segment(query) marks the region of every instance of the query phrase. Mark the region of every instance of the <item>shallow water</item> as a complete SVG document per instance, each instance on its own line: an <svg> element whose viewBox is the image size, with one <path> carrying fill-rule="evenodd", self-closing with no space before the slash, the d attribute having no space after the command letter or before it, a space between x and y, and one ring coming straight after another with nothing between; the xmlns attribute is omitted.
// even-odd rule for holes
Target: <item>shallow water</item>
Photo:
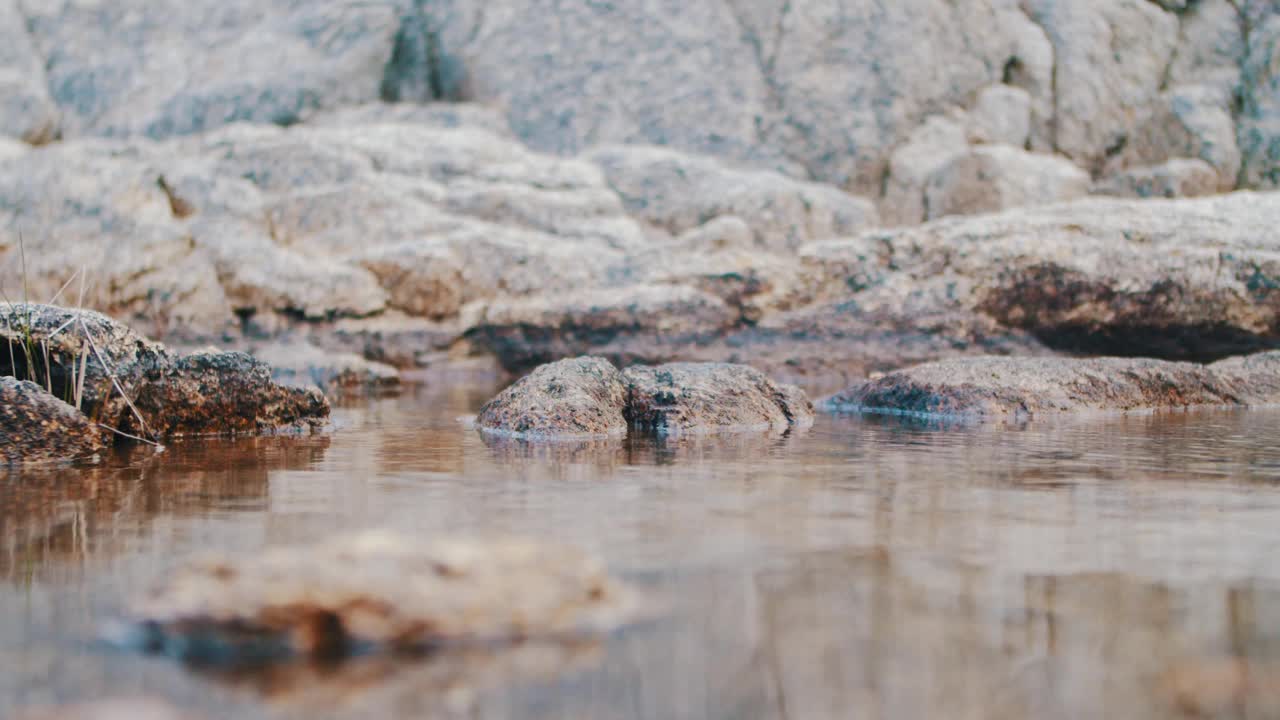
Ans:
<svg viewBox="0 0 1280 720"><path fill-rule="evenodd" d="M457 421L491 394L493 387L459 386L352 403L335 410L338 431L322 436L179 443L160 456L136 448L97 468L0 476L0 718L24 706L118 696L157 695L209 717L734 718L1047 718L1280 717L1280 410L1222 411L1033 424L1022 428L943 426L891 418L821 417L813 429L793 437L732 436L548 446L483 438ZM246 674L198 672L167 660L112 651L92 642L105 622L176 563L210 548L250 554L267 545L302 543L369 526L415 533L519 533L572 542L597 551L623 576L651 593L660 614L598 643L450 654L415 662L370 658L337 666L290 666Z"/></svg>

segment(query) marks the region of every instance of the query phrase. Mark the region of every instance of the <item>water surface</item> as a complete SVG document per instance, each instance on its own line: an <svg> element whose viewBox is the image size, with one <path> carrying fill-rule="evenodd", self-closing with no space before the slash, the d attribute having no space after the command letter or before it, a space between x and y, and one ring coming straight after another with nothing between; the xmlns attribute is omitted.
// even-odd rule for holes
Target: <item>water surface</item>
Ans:
<svg viewBox="0 0 1280 720"><path fill-rule="evenodd" d="M121 453L97 468L0 475L0 718L26 706L118 696L157 695L210 717L713 718L1051 718L1280 717L1280 410L1214 411L1041 423L1019 428L945 426L891 418L821 417L813 430L790 437L743 435L664 441L650 437L566 446L483 438L457 421L494 392L492 386L458 385L346 403L335 410L336 431L327 435L177 443L159 457L143 448ZM285 666L266 672L198 672L167 660L109 651L92 642L101 627L174 565L208 549L251 554L268 545L306 543L343 531L383 526L412 534L519 533L579 544L600 553L619 574L650 592L662 614L597 643L449 654L416 663L370 658L337 666Z"/></svg>

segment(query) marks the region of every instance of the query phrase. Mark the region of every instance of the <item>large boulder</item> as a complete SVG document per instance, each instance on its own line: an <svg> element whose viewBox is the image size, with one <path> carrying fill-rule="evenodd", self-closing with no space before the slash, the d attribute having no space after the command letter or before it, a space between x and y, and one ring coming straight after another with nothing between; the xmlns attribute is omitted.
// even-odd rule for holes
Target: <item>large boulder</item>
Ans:
<svg viewBox="0 0 1280 720"><path fill-rule="evenodd" d="M0 305L0 349L13 352L0 352L0 375L45 378L57 397L79 397L80 409L92 420L118 431L150 439L188 435L257 433L272 431L313 428L326 422L329 406L320 392L287 388L272 381L270 367L246 354L234 352L202 352L181 356L98 313L48 305Z"/></svg>
<svg viewBox="0 0 1280 720"><path fill-rule="evenodd" d="M427 542L385 533L367 532L296 548L277 548L254 556L209 558L183 567L138 604L134 614L139 622L136 644L188 660L232 661L294 656L330 657L363 652L418 652L443 645L517 643L530 639L550 640L608 632L627 620L638 607L634 592L609 576L600 561L576 549L516 539L483 541L449 537Z"/></svg>
<svg viewBox="0 0 1280 720"><path fill-rule="evenodd" d="M925 299L937 310L983 313L1004 327L1027 332L1049 347L1065 350L1184 359L1216 358L1280 345L1280 246L1272 229L1280 220L1280 199L1270 194L1237 193L1210 198L1170 201L1087 200L971 218L943 220L912 229L872 232L857 238L816 243L801 250L818 286L855 302L868 293L883 293L886 285L916 286L928 280L946 289ZM903 300L919 295L896 292Z"/></svg>
<svg viewBox="0 0 1280 720"><path fill-rule="evenodd" d="M594 356L562 360L542 366L522 378L485 404L478 414L477 425L481 430L523 437L587 437L625 434L627 427L624 415L626 388L623 376L606 360Z"/></svg>
<svg viewBox="0 0 1280 720"><path fill-rule="evenodd" d="M1088 411L1136 411L1174 409L1201 405L1224 406L1280 402L1280 366L1273 358L1209 365L1134 358L1099 358L1095 359L982 357L953 359L920 365L885 375L849 389L822 402L825 409L912 415L1020 419L1047 414Z"/></svg>
<svg viewBox="0 0 1280 720"><path fill-rule="evenodd" d="M44 388L30 381L21 381L13 377L0 377L0 465L29 464L48 462L64 462L92 458L102 451L103 443L100 431L81 412L51 394Z"/></svg>
<svg viewBox="0 0 1280 720"><path fill-rule="evenodd" d="M813 407L802 390L795 386L775 383L759 371L747 366L721 363L673 363L654 367L631 367L624 371L627 387L626 417L632 426L665 434L710 433L738 430L785 430L791 427L807 427L813 423Z"/></svg>
<svg viewBox="0 0 1280 720"><path fill-rule="evenodd" d="M973 215L1013 208L1046 204L1078 198L1087 194L1090 186L1090 176L1066 159L1050 155L1031 153L1009 145L979 145L955 156L929 176L924 188L924 219L930 220L952 215Z"/></svg>

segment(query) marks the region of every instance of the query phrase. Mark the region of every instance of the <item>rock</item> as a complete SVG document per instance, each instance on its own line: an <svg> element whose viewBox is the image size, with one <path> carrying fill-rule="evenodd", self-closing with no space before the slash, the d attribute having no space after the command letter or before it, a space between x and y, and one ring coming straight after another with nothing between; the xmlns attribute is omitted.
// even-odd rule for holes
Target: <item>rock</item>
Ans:
<svg viewBox="0 0 1280 720"><path fill-rule="evenodd" d="M1173 158L1198 158L1213 166L1218 176L1215 189L1228 190L1235 187L1241 167L1241 155L1237 144L1235 123L1233 115L1234 90L1206 85L1182 85L1169 90L1150 106L1149 110L1117 149L1116 155L1105 164L1108 171L1139 165L1161 164Z"/></svg>
<svg viewBox="0 0 1280 720"><path fill-rule="evenodd" d="M0 377L0 463L10 465L68 461L94 458L103 448L100 430L75 408L58 399L33 382L20 381L13 377Z"/></svg>
<svg viewBox="0 0 1280 720"><path fill-rule="evenodd" d="M77 704L25 709L19 714L17 720L199 720L200 716L174 706L163 700L144 697L123 697Z"/></svg>
<svg viewBox="0 0 1280 720"><path fill-rule="evenodd" d="M1280 402L1280 365L1271 358L1247 368L1232 364L1235 374L1218 373L1213 366L1135 358L1098 358L1094 359L981 357L950 359L893 372L849 389L823 402L825 409L935 416L1024 419L1039 415L1092 410L1113 411L1167 410L1200 405L1237 405L1252 402Z"/></svg>
<svg viewBox="0 0 1280 720"><path fill-rule="evenodd" d="M626 417L632 426L665 434L710 433L737 430L783 430L789 427L807 427L813 423L813 407L802 390L795 386L777 384L758 371L746 366L718 363L674 363L653 367L631 367L624 371L627 387Z"/></svg>
<svg viewBox="0 0 1280 720"><path fill-rule="evenodd" d="M176 1L124 0L104 5L88 3L26 3L27 22L38 45L47 49L48 86L63 112L64 130L71 135L94 134L119 136L141 133L156 138L206 131L232 122L247 121L286 125L296 123L324 109L378 100L401 23L401 3L295 3L278 0L187 3Z"/></svg>
<svg viewBox="0 0 1280 720"><path fill-rule="evenodd" d="M372 391L398 387L400 383L400 374L395 368L385 364L368 360L357 354L328 352L312 344L294 342L273 344L253 349L254 357L270 366L272 380L285 386L306 388L314 387L324 391L365 390Z"/></svg>
<svg viewBox="0 0 1280 720"><path fill-rule="evenodd" d="M1098 195L1137 198L1162 198L1195 197L1217 193L1220 181L1218 173L1206 162L1196 159L1175 159L1156 166L1129 168L1094 184L1091 193Z"/></svg>
<svg viewBox="0 0 1280 720"><path fill-rule="evenodd" d="M1032 98L1026 90L1005 84L995 84L982 89L968 113L967 133L970 142L986 144L1000 144L1023 148L1030 142Z"/></svg>
<svg viewBox="0 0 1280 720"><path fill-rule="evenodd" d="M509 387L482 407L477 417L477 426L483 430L519 437L553 437L574 438L607 436L625 434L627 426L623 414L626 397L626 386L622 375L605 359L592 357L579 357L542 365Z"/></svg>
<svg viewBox="0 0 1280 720"><path fill-rule="evenodd" d="M1237 130L1242 158L1241 185L1247 187L1272 188L1280 186L1280 73L1277 69L1280 64L1280 14L1270 14L1264 17L1250 13L1244 21L1248 33L1241 75L1241 98Z"/></svg>
<svg viewBox="0 0 1280 720"><path fill-rule="evenodd" d="M49 93L44 63L37 51L18 0L0 0L0 137L7 136L33 144L43 144L55 140L59 133L59 111Z"/></svg>
<svg viewBox="0 0 1280 720"><path fill-rule="evenodd" d="M377 103L340 107L320 114L308 120L308 124L335 127L376 124L400 124L417 125L443 129L475 128L506 138L513 137L506 119L498 109L472 103L436 102L425 104L411 102Z"/></svg>
<svg viewBox="0 0 1280 720"><path fill-rule="evenodd" d="M6 162L13 159L18 158L26 154L30 147L25 143L0 136L0 163Z"/></svg>
<svg viewBox="0 0 1280 720"><path fill-rule="evenodd" d="M869 201L846 194L828 186L796 181L774 172L731 169L710 158L686 154L663 148L640 146L610 146L593 151L589 156L601 167L611 188L618 193L630 213L676 236L718 217L731 215L742 219L754 232L757 246L773 250L793 249L808 240L851 233L877 223L876 211Z"/></svg>
<svg viewBox="0 0 1280 720"><path fill-rule="evenodd" d="M1241 68L1247 47L1243 34L1246 24L1245 19L1233 0L1198 0L1181 11L1179 17L1181 26L1176 52L1168 71L1168 87L1176 87L1182 85L1212 85L1231 91L1239 85Z"/></svg>
<svg viewBox="0 0 1280 720"><path fill-rule="evenodd" d="M869 282L899 283L907 288L928 279L940 290L923 298L926 307L986 315L1004 328L1025 331L1050 348L1081 352L1162 357L1170 359L1212 359L1274 347L1280 342L1280 253L1271 228L1280 222L1280 201L1268 194L1238 193L1202 199L1131 201L1093 199L972 218L943 220L912 229L870 232L860 238L811 244L802 250L816 288L850 285L844 299L858 303L861 292L883 292ZM913 297L906 291L890 294L890 302Z"/></svg>
<svg viewBox="0 0 1280 720"><path fill-rule="evenodd" d="M565 357L574 357L591 351L624 365L642 361L662 362L702 340L713 337L736 324L741 315L716 296L687 287L663 285L637 285L616 289L605 289L490 304L465 335L480 346L494 353L508 370L517 371Z"/></svg>
<svg viewBox="0 0 1280 720"><path fill-rule="evenodd" d="M1148 0L1087 0L1066 3L1058 0L1029 0L1023 4L1032 20L1044 29L1055 50L1053 84L1056 110L1053 121L1053 147L1092 173L1100 169L1109 151L1121 146L1133 131L1136 117L1157 98L1176 45L1179 29L1178 18Z"/></svg>
<svg viewBox="0 0 1280 720"><path fill-rule="evenodd" d="M965 128L957 119L944 116L933 116L926 119L889 158L888 176L880 205L881 214L888 225L914 225L926 219L925 187L932 177L969 150Z"/></svg>
<svg viewBox="0 0 1280 720"><path fill-rule="evenodd" d="M280 430L314 428L327 420L329 407L320 393L282 387L272 381L269 367L245 354L204 352L181 357L97 312L70 310L49 305L0 305L0 343L17 348L28 341L47 349L54 396L73 397L78 375L84 374L81 410L92 420L133 435L160 438L187 435L255 433ZM9 367L7 352L0 360L0 374L27 374L26 361L19 359L20 368ZM44 360L36 360L37 377L41 374Z"/></svg>
<svg viewBox="0 0 1280 720"><path fill-rule="evenodd" d="M178 570L136 607L141 647L192 660L229 662L294 655L331 656L370 651L409 652L462 644L519 643L527 639L558 639L607 632L627 620L637 604L633 592L610 577L597 560L575 549L515 539L485 541L449 538L425 542L380 532L368 532L296 548L278 548L244 558L210 558Z"/></svg>
<svg viewBox="0 0 1280 720"><path fill-rule="evenodd" d="M1249 404L1264 404L1277 402L1280 397L1280 351L1270 351L1225 359L1211 364L1207 367L1217 375L1232 380L1240 390L1243 401Z"/></svg>
<svg viewBox="0 0 1280 720"><path fill-rule="evenodd" d="M354 354L375 362L398 368L411 368L427 365L430 358L446 350L461 337L461 328L456 324L444 324L391 311L375 317L360 319L343 319L327 327L319 327L310 340L324 349Z"/></svg>
<svg viewBox="0 0 1280 720"><path fill-rule="evenodd" d="M971 215L1011 208L1044 204L1081 197L1087 194L1090 183L1089 175L1065 159L1053 156L1035 154L1006 145L981 145L957 156L930 176L924 191L925 219L934 219L949 215Z"/></svg>

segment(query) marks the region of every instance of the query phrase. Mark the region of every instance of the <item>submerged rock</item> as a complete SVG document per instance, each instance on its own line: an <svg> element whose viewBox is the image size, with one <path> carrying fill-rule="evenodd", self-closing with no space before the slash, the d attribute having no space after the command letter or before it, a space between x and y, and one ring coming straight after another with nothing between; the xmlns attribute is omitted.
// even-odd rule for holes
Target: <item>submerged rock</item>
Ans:
<svg viewBox="0 0 1280 720"><path fill-rule="evenodd" d="M987 357L954 359L924 364L887 374L833 396L822 403L824 409L911 415L1023 419L1042 414L1089 411L1134 411L1175 409L1193 406L1226 406L1280 402L1280 361L1273 352L1253 359L1247 358L1209 365L1138 358L1015 358Z"/></svg>
<svg viewBox="0 0 1280 720"><path fill-rule="evenodd" d="M604 436L625 434L627 425L624 416L626 388L622 374L606 360L595 357L580 357L556 362L541 366L506 389L482 407L476 423L483 430L521 436Z"/></svg>
<svg viewBox="0 0 1280 720"><path fill-rule="evenodd" d="M596 357L581 357L543 365L499 394L482 408L476 424L484 430L525 437L572 437L622 435L631 427L665 433L704 433L756 429L785 429L792 426L806 427L813 422L813 408L802 390L794 386L777 384L752 367L720 363L676 363L651 367L632 367L621 373L606 360Z"/></svg>
<svg viewBox="0 0 1280 720"><path fill-rule="evenodd" d="M316 391L284 387L272 381L270 367L246 354L234 352L204 352L181 356L101 314L46 305L0 305L0 375L47 378L55 397L74 397L74 386L83 384L81 409L90 420L130 434L148 437L170 437L184 435L248 433L314 427L326 421L329 409L324 397Z"/></svg>
<svg viewBox="0 0 1280 720"><path fill-rule="evenodd" d="M813 422L813 407L802 390L792 385L778 385L755 369L746 366L721 363L674 363L653 367L632 367L623 372L627 382L626 417L633 426L665 433L710 433L730 430L783 429L791 426L806 427Z"/></svg>
<svg viewBox="0 0 1280 720"><path fill-rule="evenodd" d="M9 377L0 377L0 465L21 463L60 462L91 457L102 451L103 443L100 431L81 413L34 383Z"/></svg>
<svg viewBox="0 0 1280 720"><path fill-rule="evenodd" d="M136 609L145 647L193 661L222 661L296 655L331 656L366 650L413 651L448 645L478 645L583 636L609 631L627 620L636 607L632 591L610 577L598 560L571 548L512 539L485 542L453 539L424 542L374 531L305 547L276 549L241 559L212 559L190 565L173 575Z"/></svg>

